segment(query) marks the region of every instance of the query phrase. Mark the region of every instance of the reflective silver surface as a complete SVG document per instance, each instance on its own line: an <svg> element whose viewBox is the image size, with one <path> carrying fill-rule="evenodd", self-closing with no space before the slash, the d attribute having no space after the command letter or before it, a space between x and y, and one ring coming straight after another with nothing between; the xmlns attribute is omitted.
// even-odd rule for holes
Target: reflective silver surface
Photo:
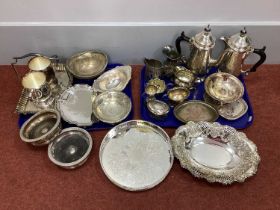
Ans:
<svg viewBox="0 0 280 210"><path fill-rule="evenodd" d="M234 128L227 126L223 126L218 123L199 122L199 123L190 122L185 125L178 128L175 134L172 138L172 143L174 154L179 160L182 167L187 169L195 176L199 178L204 178L210 182L218 182L224 184L230 184L234 182L244 182L246 178L253 176L256 172L260 159L255 144L248 139L244 133L236 131Z"/></svg>
<svg viewBox="0 0 280 210"><path fill-rule="evenodd" d="M89 85L81 84L77 84L73 86L64 91L60 96L60 97L57 101L57 108L60 112L63 119L67 122L71 124L74 124L78 126L89 126L93 124L92 111L92 102L94 97L93 90Z"/></svg>
<svg viewBox="0 0 280 210"><path fill-rule="evenodd" d="M201 32L197 34L193 37L191 38L187 36L182 31L181 36L179 36L176 40L176 47L178 52L181 53L181 48L180 43L183 41L187 41L185 42L189 43L191 49L189 57L187 61L187 67L196 75L206 75L210 66L215 64L216 62L217 61L211 58L212 50L214 47L215 43L215 39L212 35L210 27L209 26L206 28Z"/></svg>
<svg viewBox="0 0 280 210"><path fill-rule="evenodd" d="M96 77L102 73L105 69L108 63L108 58L106 54L102 52L98 51L86 51L84 52L78 53L69 58L66 62L66 69L70 72L76 77L82 79L88 79Z"/></svg>
<svg viewBox="0 0 280 210"><path fill-rule="evenodd" d="M219 106L218 110L219 114L220 115L224 118L228 120L235 120L241 117L247 112L248 108L248 106L245 100L241 98L241 99L238 100L232 103L228 104L226 104Z"/></svg>
<svg viewBox="0 0 280 210"><path fill-rule="evenodd" d="M127 95L122 92L114 91L108 91L102 93L97 96L93 102L92 109L93 112L96 118L103 122L104 122L112 124L120 122L126 118L129 114L131 110L132 106L131 100L130 99Z"/></svg>
<svg viewBox="0 0 280 210"><path fill-rule="evenodd" d="M149 111L152 115L153 116L157 118L160 118L165 116L169 113L170 109L167 103L164 102L159 100L153 99L147 101L147 107Z"/></svg>
<svg viewBox="0 0 280 210"><path fill-rule="evenodd" d="M59 112L55 110L44 110L37 113L27 120L22 126L20 130L20 137L24 142L33 144L34 146L38 146L45 145L52 141L55 136L60 132L61 128L61 120Z"/></svg>
<svg viewBox="0 0 280 210"><path fill-rule="evenodd" d="M163 73L163 67L162 63L158 60L154 59L149 59L145 58L144 60L145 66L146 64L145 73L145 80L147 81L151 79L158 78L160 78Z"/></svg>
<svg viewBox="0 0 280 210"><path fill-rule="evenodd" d="M48 150L48 155L50 160L55 164L61 167L68 169L73 169L77 167L82 165L87 159L91 151L93 143L90 134L86 130L76 127L72 127L63 130L59 135L54 138L53 142L49 145Z"/></svg>
<svg viewBox="0 0 280 210"><path fill-rule="evenodd" d="M111 70L107 71L100 76L94 81L93 86L94 91L100 92L111 91L122 91L126 86L131 79L131 70L132 70L131 66L119 66Z"/></svg>
<svg viewBox="0 0 280 210"><path fill-rule="evenodd" d="M222 72L218 72L218 73L211 74L211 75L207 77L204 84L206 93L211 97L214 99L219 101L223 103L231 103L239 99L243 96L244 92L244 87L240 80L236 77L230 74Z"/></svg>
<svg viewBox="0 0 280 210"><path fill-rule="evenodd" d="M121 188L132 191L146 190L151 188L162 182L169 172L172 166L174 157L173 156L172 150L169 137L163 129L149 122L138 120L125 122L111 129L104 138L101 144L99 153L100 163L104 172L108 179Z"/></svg>
<svg viewBox="0 0 280 210"><path fill-rule="evenodd" d="M243 73L247 74L248 72L252 72L256 71L259 66L266 60L265 47L261 49L255 49L251 44L251 40L247 34L245 27L244 29L240 31L240 33L235 34L228 38L226 37L222 37L220 38L223 42L224 40L225 46L224 50L215 64L215 65L220 71L229 73L235 76L239 76L242 72ZM253 65L250 69L244 69L244 63L247 57L253 53L257 54L260 58L258 62Z"/></svg>
<svg viewBox="0 0 280 210"><path fill-rule="evenodd" d="M186 99L187 99L190 93L191 92L187 89L182 87L175 87L171 89L167 92L168 98L170 100L173 102L178 103L182 102Z"/></svg>
<svg viewBox="0 0 280 210"><path fill-rule="evenodd" d="M191 100L193 101L188 101L178 105L174 108L174 116L179 120L185 123L192 121L197 122L201 121L212 122L216 121L219 116L219 115L215 108L208 104L198 100Z"/></svg>

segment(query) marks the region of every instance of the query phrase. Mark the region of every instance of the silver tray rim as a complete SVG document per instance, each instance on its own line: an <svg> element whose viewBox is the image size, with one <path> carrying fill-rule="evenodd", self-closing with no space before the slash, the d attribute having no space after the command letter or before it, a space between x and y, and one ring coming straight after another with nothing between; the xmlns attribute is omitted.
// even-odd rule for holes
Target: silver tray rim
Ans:
<svg viewBox="0 0 280 210"><path fill-rule="evenodd" d="M108 131L106 135L104 137L101 143L99 150L99 161L102 169L107 178L114 184L119 187L125 190L132 191L144 191L152 188L158 185L159 184L167 177L171 170L173 165L174 159L174 153L172 147L171 140L167 133L164 130L164 129L150 122L142 120L130 120L117 125ZM165 175L160 179L156 182L151 185L142 187L143 188L133 188L124 186L120 184L108 175L104 167L102 159L102 155L107 143L113 138L109 136L114 132L121 127L132 126L137 126L144 126L149 128L155 130L160 133L165 140L165 141L169 146L170 157L171 159L169 168Z"/></svg>

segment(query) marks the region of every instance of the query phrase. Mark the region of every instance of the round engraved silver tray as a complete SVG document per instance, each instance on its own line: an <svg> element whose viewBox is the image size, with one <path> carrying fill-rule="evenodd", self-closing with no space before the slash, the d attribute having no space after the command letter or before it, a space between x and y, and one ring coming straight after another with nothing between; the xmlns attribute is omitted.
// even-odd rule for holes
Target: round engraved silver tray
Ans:
<svg viewBox="0 0 280 210"><path fill-rule="evenodd" d="M234 182L244 182L246 178L252 176L256 173L260 158L257 151L256 145L246 137L244 133L236 131L234 128L227 126L223 126L218 123L199 122L199 123L190 122L185 125L178 128L175 134L172 138L172 144L175 157L178 158L182 167L189 170L195 177L206 179L209 182L218 182L224 184L230 184Z"/></svg>
<svg viewBox="0 0 280 210"><path fill-rule="evenodd" d="M100 162L103 170L108 179L120 188L131 191L147 190L162 182L169 172L172 166L174 157L173 155L169 137L163 129L149 122L138 120L133 120L122 123L116 126L109 131L104 138L101 144L99 154Z"/></svg>
<svg viewBox="0 0 280 210"><path fill-rule="evenodd" d="M88 85L82 84L77 84L73 86L64 91L57 100L57 105L56 103L57 110L61 113L61 117L67 122L71 124L74 124L78 126L88 126L92 125L94 121L94 117L92 115L92 102L94 99L93 89Z"/></svg>

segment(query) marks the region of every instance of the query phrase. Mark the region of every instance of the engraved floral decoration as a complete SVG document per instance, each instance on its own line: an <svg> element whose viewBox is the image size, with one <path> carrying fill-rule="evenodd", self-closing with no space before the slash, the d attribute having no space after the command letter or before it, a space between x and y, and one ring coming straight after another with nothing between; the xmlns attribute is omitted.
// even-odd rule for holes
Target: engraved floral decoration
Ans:
<svg viewBox="0 0 280 210"><path fill-rule="evenodd" d="M227 126L223 126L216 122L212 123L206 122L200 122L196 123L192 122L189 122L185 125L181 126L176 130L175 134L172 138L172 145L175 157L179 159L181 167L182 167L188 170L196 177L201 178L205 178L209 182L218 182L226 185L235 182L244 182L246 178L253 176L257 172L257 168L260 161L260 157L258 154L256 145L246 137L244 133L236 131L234 128ZM224 144L230 145L233 150L240 160L235 166L231 168L227 168L215 169L200 164L192 158L190 154L190 150L189 146L191 141L195 141L195 137L210 137L212 140L217 138Z"/></svg>

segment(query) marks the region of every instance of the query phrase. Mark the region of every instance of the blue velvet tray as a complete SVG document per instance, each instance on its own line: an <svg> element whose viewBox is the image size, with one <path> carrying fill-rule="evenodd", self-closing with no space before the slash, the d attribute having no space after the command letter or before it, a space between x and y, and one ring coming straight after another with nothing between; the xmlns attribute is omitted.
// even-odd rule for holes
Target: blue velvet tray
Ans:
<svg viewBox="0 0 280 210"><path fill-rule="evenodd" d="M146 82L145 79L145 66L144 66L141 72L141 77L140 86L141 94L140 98L141 108L141 115L142 119L153 123L162 127L174 127L176 128L183 124L183 123L176 119L174 115L173 114L173 109L172 107L166 118L159 120L152 117L151 117L149 112L145 104L146 99L146 95L144 91ZM245 91L244 92L243 99L247 102L248 106L248 110L245 115L238 119L230 121L231 120L226 120L225 118L219 117L217 120L220 124L227 125L231 126L237 129L243 129L251 125L253 122L254 117L252 108L246 88L243 76L239 77L244 86ZM198 88L198 92L196 98L198 100L203 100L203 95L205 91L204 88L204 83L200 83L197 88ZM165 94L158 96L157 95L157 99L167 102L168 100L167 94L165 92ZM168 89L172 88L174 86L172 82L168 79L165 79ZM217 71L217 69L213 68L209 71L209 74L213 73ZM188 99L193 99L193 93L192 91Z"/></svg>
<svg viewBox="0 0 280 210"><path fill-rule="evenodd" d="M85 127L84 128L89 131L96 130L112 128L114 125L106 123L100 122L96 123L91 126ZM73 85L76 84L87 84L91 86L93 84L93 80L95 79L80 79L74 78L73 81ZM29 119L32 115L33 114L26 114L28 115L20 114L19 116L18 123L19 127L21 127L25 121ZM131 80L123 91L131 100L132 103L133 103L132 98L131 82ZM116 67L117 66L121 66L124 64L114 63L112 64L108 64L108 65L105 71L109 70ZM63 128L72 127L77 127L76 125L70 124L62 120L62 126ZM130 113L126 119L122 121L125 121L133 119L133 104L132 104L132 109Z"/></svg>

